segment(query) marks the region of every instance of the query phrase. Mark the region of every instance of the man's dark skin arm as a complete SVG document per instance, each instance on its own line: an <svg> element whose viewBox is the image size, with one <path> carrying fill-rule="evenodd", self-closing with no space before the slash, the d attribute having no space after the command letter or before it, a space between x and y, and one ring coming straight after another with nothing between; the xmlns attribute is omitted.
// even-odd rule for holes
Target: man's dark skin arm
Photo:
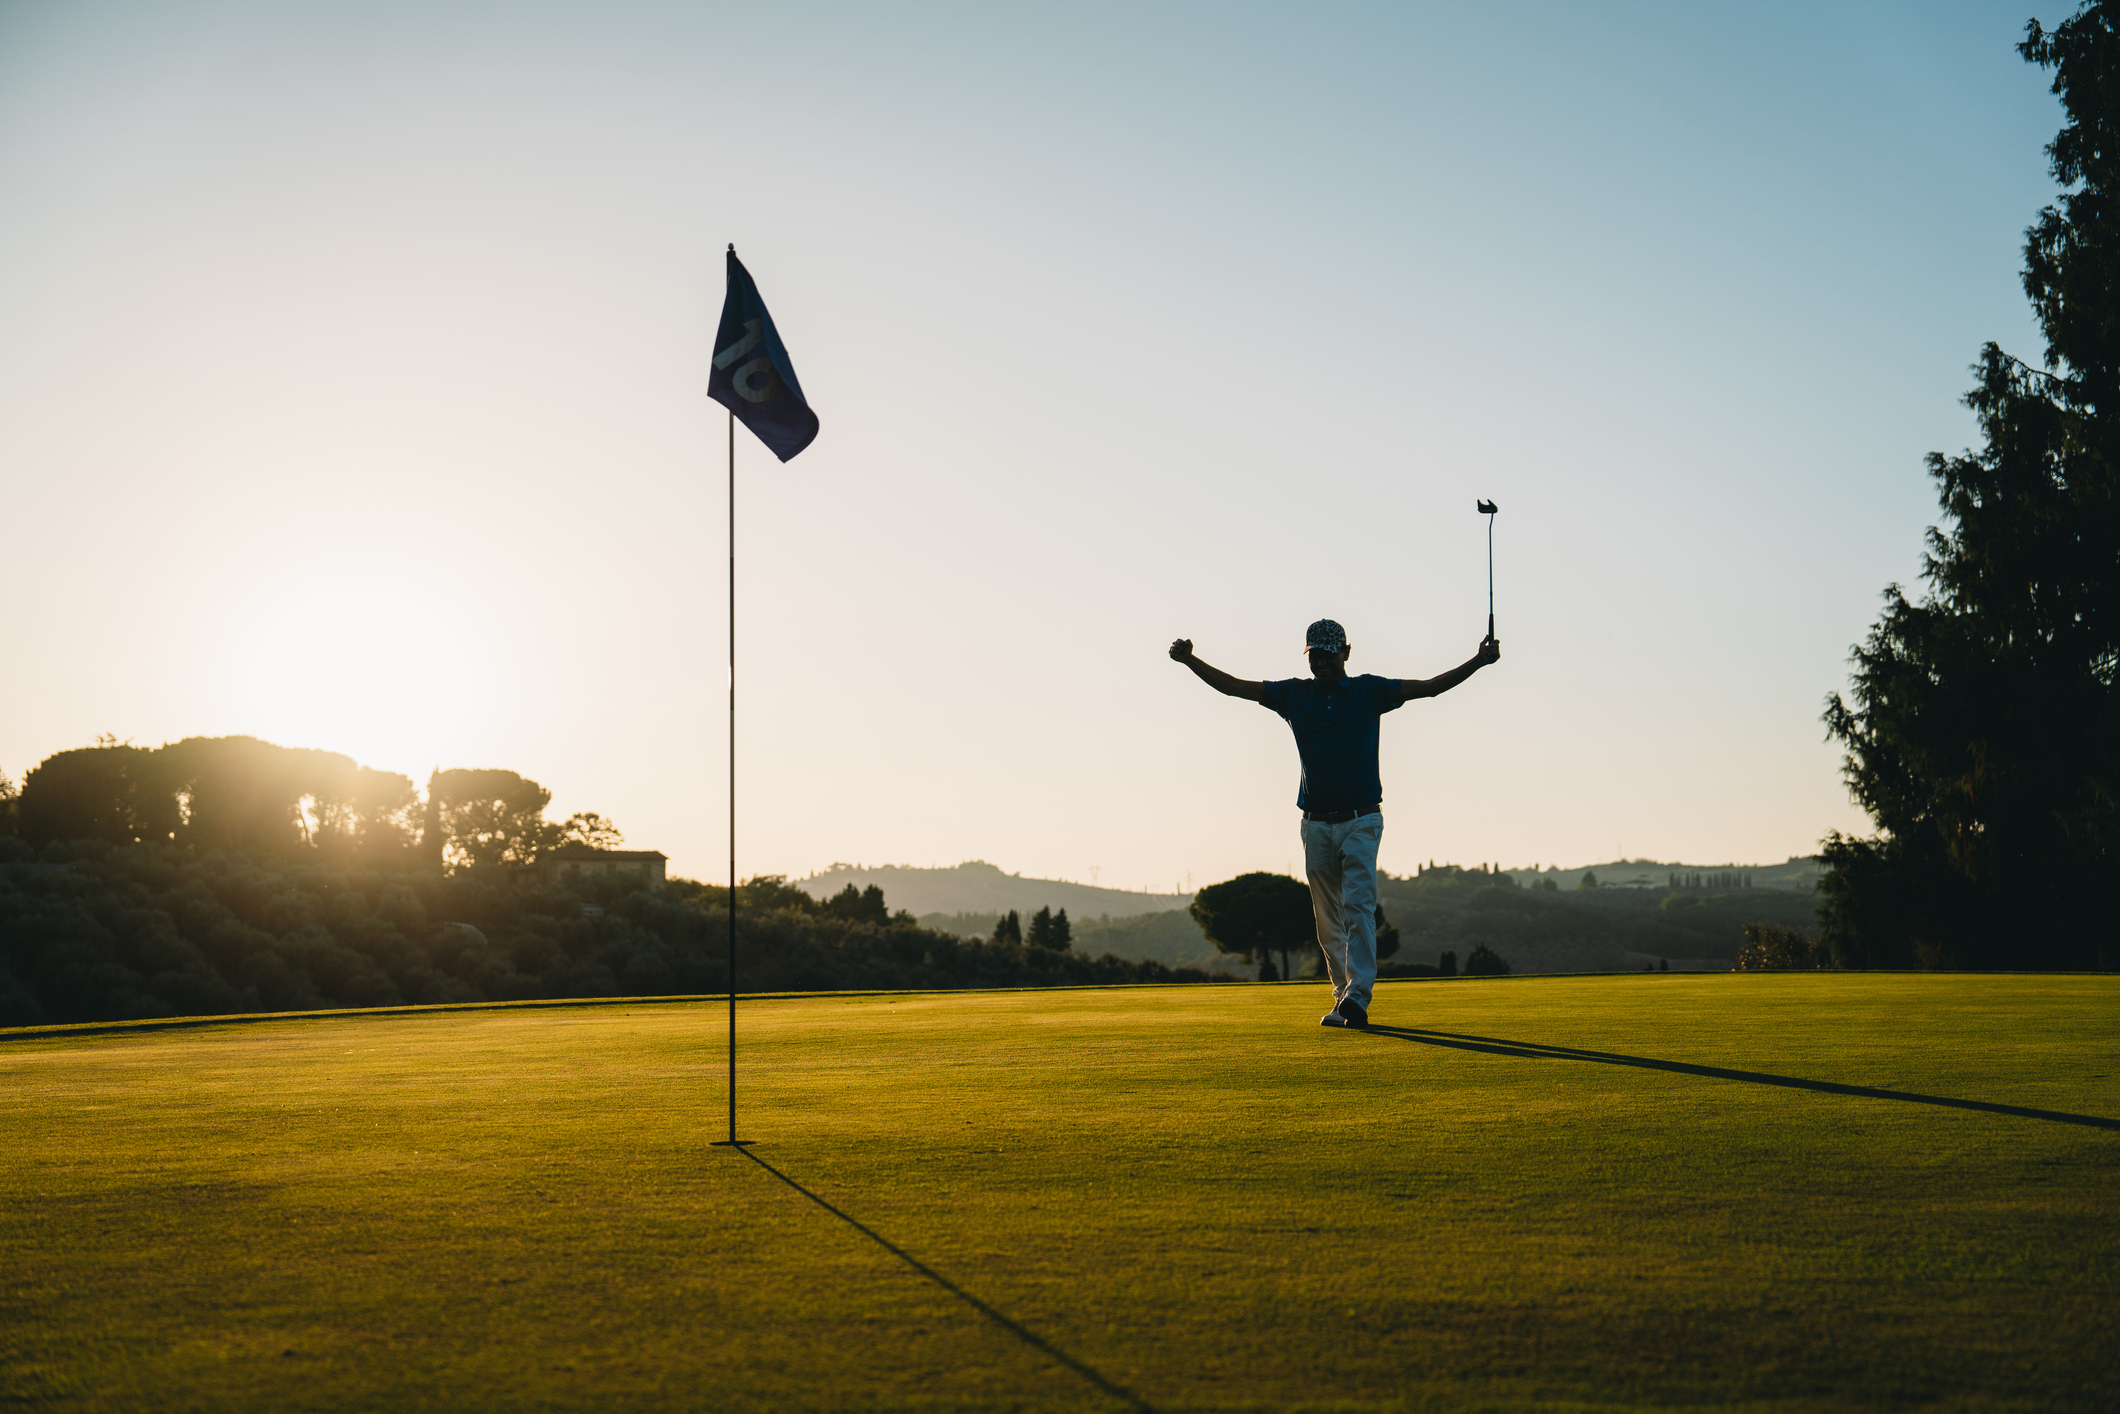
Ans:
<svg viewBox="0 0 2120 1414"><path fill-rule="evenodd" d="M1402 681L1400 702L1436 696L1461 684L1481 668L1499 661L1499 642L1490 637L1482 640L1474 657L1458 667L1431 679L1407 679Z"/></svg>
<svg viewBox="0 0 2120 1414"><path fill-rule="evenodd" d="M1169 655L1173 660L1185 664L1204 682L1222 694L1257 702L1262 700L1263 683L1239 679L1208 664L1194 655L1191 640L1178 639L1170 646Z"/></svg>
<svg viewBox="0 0 2120 1414"><path fill-rule="evenodd" d="M1401 681L1399 702L1436 696L1460 684L1482 668L1499 660L1499 644L1495 639L1483 639L1474 657L1455 669L1431 679L1408 679ZM1169 657L1190 667L1198 677L1219 692L1257 702L1262 700L1263 684L1239 679L1211 666L1193 654L1191 640L1179 639L1170 646ZM1343 678L1351 647L1332 654L1314 648L1309 655L1313 677L1329 686Z"/></svg>

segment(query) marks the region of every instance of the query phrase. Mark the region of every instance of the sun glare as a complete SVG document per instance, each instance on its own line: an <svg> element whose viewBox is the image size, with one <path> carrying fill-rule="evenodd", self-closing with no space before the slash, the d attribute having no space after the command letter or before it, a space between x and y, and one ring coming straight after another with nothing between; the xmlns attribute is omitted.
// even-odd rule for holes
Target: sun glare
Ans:
<svg viewBox="0 0 2120 1414"><path fill-rule="evenodd" d="M476 648L452 616L418 595L390 583L348 581L299 592L272 609L257 626L243 670L243 699L253 733L282 744L339 751L365 764L423 777L424 771L454 750L478 715L483 682Z"/></svg>

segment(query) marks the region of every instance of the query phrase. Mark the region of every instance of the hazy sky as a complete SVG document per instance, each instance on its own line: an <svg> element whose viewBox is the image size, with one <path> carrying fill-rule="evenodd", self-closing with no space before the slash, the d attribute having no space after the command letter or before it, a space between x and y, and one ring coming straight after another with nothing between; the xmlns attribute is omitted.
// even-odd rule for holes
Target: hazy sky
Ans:
<svg viewBox="0 0 2120 1414"><path fill-rule="evenodd" d="M0 768L15 773L104 731L143 744L244 731L425 778L429 766L511 766L709 879L726 869L726 418L703 394L730 240L761 284L824 430L788 467L738 434L742 872L986 858L1012 871L1163 889L1294 859L1296 759L1286 726L1258 706L1217 697L1164 655L1174 636L1240 676L1298 676L1304 624L1327 614L1347 624L1357 670L1427 677L1471 655L1487 613L1481 496L1495 498L1500 667L1385 719L1386 869L1422 861L1777 860L1857 826L1818 716L1890 580L1912 581L1935 502L1920 458L1974 437L1959 398L1982 340L2039 357L2018 279L2021 232L2052 191L2041 149L2060 121L2045 78L2012 52L2030 10L2008 4L883 6L53 3L0 3L0 472L11 596L0 622Z"/></svg>

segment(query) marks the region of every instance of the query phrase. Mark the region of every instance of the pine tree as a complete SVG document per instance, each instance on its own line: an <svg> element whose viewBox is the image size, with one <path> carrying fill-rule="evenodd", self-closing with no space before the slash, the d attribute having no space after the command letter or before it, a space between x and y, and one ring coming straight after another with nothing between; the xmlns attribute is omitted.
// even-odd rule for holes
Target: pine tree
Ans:
<svg viewBox="0 0 2120 1414"><path fill-rule="evenodd" d="M1843 776L1877 828L1871 838L1829 837L1820 889L1825 943L1840 966L2110 967L2120 960L2106 904L2120 881L2120 700L2113 683L2120 660L2120 0L2093 0L2051 33L2032 20L2019 53L2052 71L2067 121L2047 150L2062 194L2027 231L2023 282L2047 341L2042 372L1988 343L1965 402L1976 414L1985 445L1954 457L1930 455L1946 528L1930 530L1919 603L1888 587L1883 613L1855 653L1849 701L1831 697L1824 720L1848 751Z"/></svg>

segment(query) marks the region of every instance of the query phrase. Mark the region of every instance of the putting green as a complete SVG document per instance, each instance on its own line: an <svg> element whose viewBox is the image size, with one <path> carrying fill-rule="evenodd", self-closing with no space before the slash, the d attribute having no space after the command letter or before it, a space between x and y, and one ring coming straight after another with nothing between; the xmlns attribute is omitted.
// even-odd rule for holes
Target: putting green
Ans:
<svg viewBox="0 0 2120 1414"><path fill-rule="evenodd" d="M1783 974L1385 983L1369 1035L1321 1030L1318 984L762 999L740 1006L744 1152L706 1147L722 1127L722 1005L693 1001L392 1013L88 1033L0 1033L0 1403L43 1409L1418 1409L2110 1409L2120 1405L2120 978Z"/></svg>

